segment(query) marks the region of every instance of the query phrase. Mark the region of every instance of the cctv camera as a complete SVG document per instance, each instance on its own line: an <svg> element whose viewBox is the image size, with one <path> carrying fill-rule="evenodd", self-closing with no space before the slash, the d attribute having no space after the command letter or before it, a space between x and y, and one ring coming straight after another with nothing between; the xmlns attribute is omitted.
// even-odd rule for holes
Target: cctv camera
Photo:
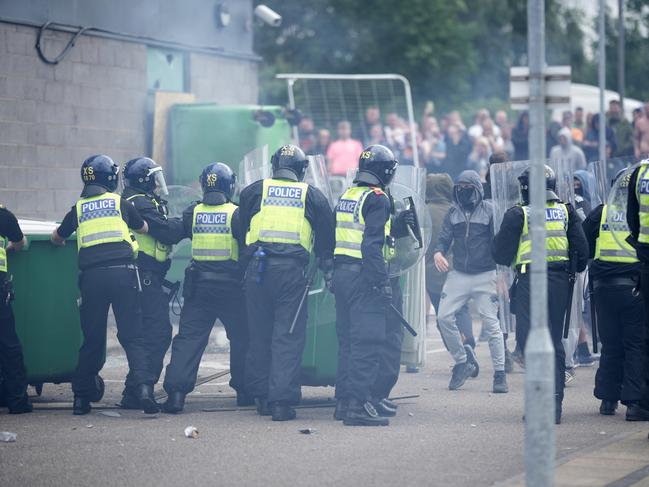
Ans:
<svg viewBox="0 0 649 487"><path fill-rule="evenodd" d="M277 13L265 5L261 4L254 9L254 14L265 23L271 26L276 27L280 26L282 21L282 17Z"/></svg>

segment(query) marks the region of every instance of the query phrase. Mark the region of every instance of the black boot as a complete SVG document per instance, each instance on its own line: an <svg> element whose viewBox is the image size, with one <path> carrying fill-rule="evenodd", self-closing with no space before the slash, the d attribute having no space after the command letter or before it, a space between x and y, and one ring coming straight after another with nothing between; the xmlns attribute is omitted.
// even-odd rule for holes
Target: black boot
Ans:
<svg viewBox="0 0 649 487"><path fill-rule="evenodd" d="M10 400L8 403L9 413L12 414L18 414L31 413L34 409L26 392L20 399L13 401Z"/></svg>
<svg viewBox="0 0 649 487"><path fill-rule="evenodd" d="M397 412L396 408L392 408L387 405L383 400L372 401L372 404L377 412L381 417L395 417Z"/></svg>
<svg viewBox="0 0 649 487"><path fill-rule="evenodd" d="M276 402L272 404L272 421L288 421L296 419L296 413L295 409L291 406L285 403L281 402Z"/></svg>
<svg viewBox="0 0 649 487"><path fill-rule="evenodd" d="M600 406L599 411L601 415L615 415L616 411L618 407L618 401L602 400Z"/></svg>
<svg viewBox="0 0 649 487"><path fill-rule="evenodd" d="M272 414L270 405L265 397L259 398L254 398L258 415L263 416L271 416Z"/></svg>
<svg viewBox="0 0 649 487"><path fill-rule="evenodd" d="M163 412L170 414L177 414L182 412L184 408L185 398L185 394L181 392L175 391L169 393L167 400L163 406Z"/></svg>
<svg viewBox="0 0 649 487"><path fill-rule="evenodd" d="M626 421L649 421L649 410L644 408L637 402L627 404Z"/></svg>
<svg viewBox="0 0 649 487"><path fill-rule="evenodd" d="M495 371L494 375L492 393L508 393L509 391L506 379L506 373L503 369L503 371Z"/></svg>
<svg viewBox="0 0 649 487"><path fill-rule="evenodd" d="M73 405L73 415L84 415L90 413L91 409L90 401L86 398L80 397L75 397Z"/></svg>
<svg viewBox="0 0 649 487"><path fill-rule="evenodd" d="M334 418L336 421L340 421L344 420L347 412L348 406L348 399L337 399L334 414Z"/></svg>
<svg viewBox="0 0 649 487"><path fill-rule="evenodd" d="M159 411L159 407L155 400L153 390L153 386L148 384L141 384L138 388L138 395L141 403L141 407L145 414L157 414Z"/></svg>
<svg viewBox="0 0 649 487"><path fill-rule="evenodd" d="M380 416L374 407L369 401L363 403L355 399L350 399L349 402L347 413L342 423L347 426L385 426L389 425L389 419Z"/></svg>
<svg viewBox="0 0 649 487"><path fill-rule="evenodd" d="M129 389L124 389L121 401L117 404L121 409L132 410L141 410L141 402L138 396L137 397L137 392Z"/></svg>

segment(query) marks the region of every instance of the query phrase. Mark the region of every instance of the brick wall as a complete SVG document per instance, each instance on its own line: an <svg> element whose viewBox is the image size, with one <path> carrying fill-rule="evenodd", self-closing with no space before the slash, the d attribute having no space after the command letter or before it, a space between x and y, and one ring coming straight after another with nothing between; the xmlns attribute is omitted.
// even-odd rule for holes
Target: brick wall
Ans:
<svg viewBox="0 0 649 487"><path fill-rule="evenodd" d="M120 162L144 151L146 94L146 47L139 44L82 36L66 58L59 65L51 66L40 61L35 50L36 29L0 23L0 201L21 217L60 219L77 198L80 190L79 165L89 154L104 152ZM61 50L69 38L69 34L49 32L45 41L46 53L52 57Z"/></svg>
<svg viewBox="0 0 649 487"><path fill-rule="evenodd" d="M38 30L33 28L0 23L0 202L21 217L44 219L61 219L79 195L81 184L78 167L85 158L94 153L106 153L120 164L131 158L145 153L145 140L147 91L146 68L146 45L89 36L81 36L68 56L59 65L51 66L40 61L34 47ZM191 57L191 88L199 101L214 101L227 104L257 103L257 67L255 63L193 53ZM52 57L60 52L71 35L48 31L45 37L45 53Z"/></svg>

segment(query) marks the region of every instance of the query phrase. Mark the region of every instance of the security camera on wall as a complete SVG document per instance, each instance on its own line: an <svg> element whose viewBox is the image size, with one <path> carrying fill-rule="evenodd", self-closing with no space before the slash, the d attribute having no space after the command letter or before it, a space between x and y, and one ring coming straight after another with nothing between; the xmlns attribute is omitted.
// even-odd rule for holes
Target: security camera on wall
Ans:
<svg viewBox="0 0 649 487"><path fill-rule="evenodd" d="M265 5L261 4L254 8L254 15L265 23L273 27L278 27L281 25L282 19L281 15Z"/></svg>

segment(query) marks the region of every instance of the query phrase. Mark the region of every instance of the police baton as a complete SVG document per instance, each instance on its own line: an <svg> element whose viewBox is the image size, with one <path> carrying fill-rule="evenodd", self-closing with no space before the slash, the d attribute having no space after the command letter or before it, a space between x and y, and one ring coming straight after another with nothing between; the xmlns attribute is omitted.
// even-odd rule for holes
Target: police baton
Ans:
<svg viewBox="0 0 649 487"><path fill-rule="evenodd" d="M293 319L292 324L289 330L289 334L292 335L294 331L299 316L306 300L309 292L312 286L313 282L317 269L317 265L314 265L309 273L307 277L307 282L299 303L299 304Z"/></svg>
<svg viewBox="0 0 649 487"><path fill-rule="evenodd" d="M564 318L563 337L565 339L567 339L569 335L570 323L573 299L574 290L576 279L576 275L577 257L575 252L570 252L569 264L570 268L569 271L569 290L567 306L566 313Z"/></svg>
<svg viewBox="0 0 649 487"><path fill-rule="evenodd" d="M403 316L399 310L391 303L388 308L392 313L400 322L404 327L413 337L417 337L417 333L414 329Z"/></svg>
<svg viewBox="0 0 649 487"><path fill-rule="evenodd" d="M589 272L588 277L589 300L591 315L591 326L593 346L593 353L598 353L598 333L597 318L595 302L594 293L594 284Z"/></svg>

